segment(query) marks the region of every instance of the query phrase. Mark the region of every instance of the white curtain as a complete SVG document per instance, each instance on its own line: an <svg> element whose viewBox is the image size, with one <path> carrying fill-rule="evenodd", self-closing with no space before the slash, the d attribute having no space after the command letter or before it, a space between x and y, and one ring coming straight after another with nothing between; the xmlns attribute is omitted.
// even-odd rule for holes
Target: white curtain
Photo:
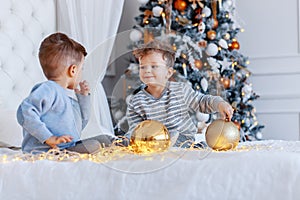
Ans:
<svg viewBox="0 0 300 200"><path fill-rule="evenodd" d="M85 62L84 73L84 77L89 83L91 87L92 101L91 120L81 136L84 138L96 135L100 133L105 134L113 134L113 127L111 119L110 112L105 92L101 83L105 75L114 41L116 35L122 12L124 0L57 0L57 16L58 30L67 34L72 38L84 45L88 51L88 55Z"/></svg>

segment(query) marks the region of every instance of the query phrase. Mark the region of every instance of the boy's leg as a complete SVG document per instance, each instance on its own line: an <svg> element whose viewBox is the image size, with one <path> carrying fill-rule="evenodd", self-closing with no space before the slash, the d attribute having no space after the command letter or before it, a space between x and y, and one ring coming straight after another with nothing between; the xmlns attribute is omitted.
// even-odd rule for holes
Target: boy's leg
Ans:
<svg viewBox="0 0 300 200"><path fill-rule="evenodd" d="M66 150L73 151L80 153L95 153L101 148L111 146L112 142L114 139L112 136L108 135L101 135L78 141L75 146L68 148Z"/></svg>

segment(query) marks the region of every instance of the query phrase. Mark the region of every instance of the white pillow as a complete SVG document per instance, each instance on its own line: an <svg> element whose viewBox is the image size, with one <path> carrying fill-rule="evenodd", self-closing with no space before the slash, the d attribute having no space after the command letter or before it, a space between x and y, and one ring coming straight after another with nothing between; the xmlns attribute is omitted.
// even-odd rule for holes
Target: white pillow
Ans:
<svg viewBox="0 0 300 200"><path fill-rule="evenodd" d="M3 142L8 144L12 146L20 147L21 146L22 138L23 140L22 128L18 123L16 117L16 111L3 108L0 107L0 142Z"/></svg>

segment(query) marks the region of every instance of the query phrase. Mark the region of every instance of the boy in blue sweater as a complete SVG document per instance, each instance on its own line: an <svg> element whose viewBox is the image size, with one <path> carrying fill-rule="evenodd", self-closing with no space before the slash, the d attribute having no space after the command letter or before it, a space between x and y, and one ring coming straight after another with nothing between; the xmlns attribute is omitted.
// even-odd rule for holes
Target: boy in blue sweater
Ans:
<svg viewBox="0 0 300 200"><path fill-rule="evenodd" d="M90 113L90 89L87 82L81 80L84 59L87 53L83 46L62 33L56 33L49 36L42 41L39 51L39 60L44 74L48 80L34 86L30 94L20 105L17 112L17 119L19 123L23 128L23 134L22 151L29 153L35 151L47 151L51 148L65 149L82 153L91 153L95 152L101 147L110 145L114 137L106 135L102 135L92 138L80 141L81 132L86 125L88 121Z"/></svg>

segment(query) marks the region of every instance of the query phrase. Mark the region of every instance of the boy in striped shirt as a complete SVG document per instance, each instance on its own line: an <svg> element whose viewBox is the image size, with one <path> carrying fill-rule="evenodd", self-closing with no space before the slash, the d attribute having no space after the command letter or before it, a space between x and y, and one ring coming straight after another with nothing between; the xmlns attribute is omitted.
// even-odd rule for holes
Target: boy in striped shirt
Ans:
<svg viewBox="0 0 300 200"><path fill-rule="evenodd" d="M134 52L135 57L139 59L139 66L140 64L139 74L141 81L145 84L145 88L141 90L130 99L127 110L127 117L129 125L129 130L125 136L130 139L132 132L137 125L141 122L149 119L158 121L164 124L167 128L170 134L172 142L174 146L189 147L195 140L195 134L197 133L197 129L191 118L189 112L190 110L208 113L219 112L223 119L231 120L233 112L233 108L225 101L221 97L202 94L193 90L188 84L180 82L172 82L168 81L173 73L173 67L175 60L175 53L170 46L156 40L154 40L137 49Z"/></svg>

